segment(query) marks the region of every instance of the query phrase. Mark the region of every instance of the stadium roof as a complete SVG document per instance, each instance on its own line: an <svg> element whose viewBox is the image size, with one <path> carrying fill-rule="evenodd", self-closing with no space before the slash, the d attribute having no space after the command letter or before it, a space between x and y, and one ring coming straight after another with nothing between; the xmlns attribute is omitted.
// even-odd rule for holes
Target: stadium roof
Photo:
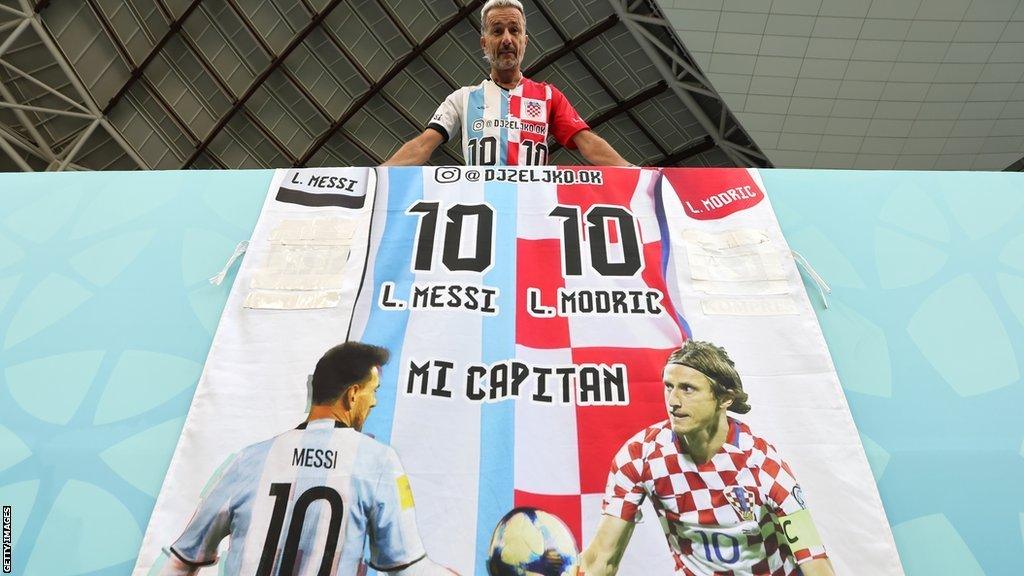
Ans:
<svg viewBox="0 0 1024 576"><path fill-rule="evenodd" d="M776 166L818 168L970 170L1024 170L1024 0L663 0L660 4L687 48L757 143Z"/></svg>
<svg viewBox="0 0 1024 576"><path fill-rule="evenodd" d="M103 0L59 1L0 0L0 170L239 168L377 164L423 128L439 102L458 86L478 83L487 71L479 49L479 0ZM531 78L553 82L568 96L582 116L626 158L649 165L731 166L771 166L769 161L729 111L654 2L607 0L525 0L530 41L524 68ZM431 158L434 164L461 164L460 150L450 143ZM552 163L581 163L569 150L552 151Z"/></svg>

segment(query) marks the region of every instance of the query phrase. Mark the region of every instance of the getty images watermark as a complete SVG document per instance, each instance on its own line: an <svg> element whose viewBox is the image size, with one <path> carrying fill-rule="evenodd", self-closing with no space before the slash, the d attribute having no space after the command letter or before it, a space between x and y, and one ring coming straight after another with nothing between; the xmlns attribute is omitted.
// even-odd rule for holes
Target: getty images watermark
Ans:
<svg viewBox="0 0 1024 576"><path fill-rule="evenodd" d="M12 507L5 504L2 508L2 572L9 575L12 571Z"/></svg>

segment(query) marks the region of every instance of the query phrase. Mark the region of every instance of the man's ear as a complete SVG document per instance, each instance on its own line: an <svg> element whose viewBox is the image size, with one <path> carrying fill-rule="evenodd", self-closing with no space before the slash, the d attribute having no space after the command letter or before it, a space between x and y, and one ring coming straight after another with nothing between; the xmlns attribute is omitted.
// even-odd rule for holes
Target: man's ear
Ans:
<svg viewBox="0 0 1024 576"><path fill-rule="evenodd" d="M356 396L359 392L362 384L353 384L348 387L342 395L343 407L346 409L350 409L354 404Z"/></svg>
<svg viewBox="0 0 1024 576"><path fill-rule="evenodd" d="M486 50L486 42L484 37L482 33L479 41L481 50Z"/></svg>
<svg viewBox="0 0 1024 576"><path fill-rule="evenodd" d="M719 400L719 405L722 410L728 409L734 402L734 398L731 392L726 392Z"/></svg>

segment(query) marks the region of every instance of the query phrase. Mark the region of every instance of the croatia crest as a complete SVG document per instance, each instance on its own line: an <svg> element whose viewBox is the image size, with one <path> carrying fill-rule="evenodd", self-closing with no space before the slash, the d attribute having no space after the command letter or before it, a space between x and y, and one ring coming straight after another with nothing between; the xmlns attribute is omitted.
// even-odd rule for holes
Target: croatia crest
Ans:
<svg viewBox="0 0 1024 576"><path fill-rule="evenodd" d="M525 120L541 121L546 117L545 104L543 101L529 98L522 98L521 118Z"/></svg>
<svg viewBox="0 0 1024 576"><path fill-rule="evenodd" d="M754 507L755 501L753 492L749 489L737 486L733 486L725 489L725 497L739 517L742 522L755 520Z"/></svg>

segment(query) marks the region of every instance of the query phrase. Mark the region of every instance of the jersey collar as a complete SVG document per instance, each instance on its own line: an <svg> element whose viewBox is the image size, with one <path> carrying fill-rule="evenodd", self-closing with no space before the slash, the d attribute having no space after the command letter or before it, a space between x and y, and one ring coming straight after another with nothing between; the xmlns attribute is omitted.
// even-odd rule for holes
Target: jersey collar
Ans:
<svg viewBox="0 0 1024 576"><path fill-rule="evenodd" d="M333 420L334 424L334 428L349 428L350 426L343 422L339 420ZM298 430L305 430L310 421L304 421L295 428ZM311 421L315 423L320 422L332 420L328 418L322 418Z"/></svg>
<svg viewBox="0 0 1024 576"><path fill-rule="evenodd" d="M725 441L716 454L725 453L740 453L744 452L743 448L740 446L742 429L739 421L727 416L727 420L729 429ZM656 440L664 446L672 448L679 453L683 454L685 451L681 441L672 429L670 420L667 420L662 423L664 429L656 436Z"/></svg>
<svg viewBox="0 0 1024 576"><path fill-rule="evenodd" d="M486 80L491 82L500 89L506 92L511 92L522 86L526 82L526 77L522 74L519 80L516 85L511 88L506 88L499 84L495 81L490 76L486 77Z"/></svg>

